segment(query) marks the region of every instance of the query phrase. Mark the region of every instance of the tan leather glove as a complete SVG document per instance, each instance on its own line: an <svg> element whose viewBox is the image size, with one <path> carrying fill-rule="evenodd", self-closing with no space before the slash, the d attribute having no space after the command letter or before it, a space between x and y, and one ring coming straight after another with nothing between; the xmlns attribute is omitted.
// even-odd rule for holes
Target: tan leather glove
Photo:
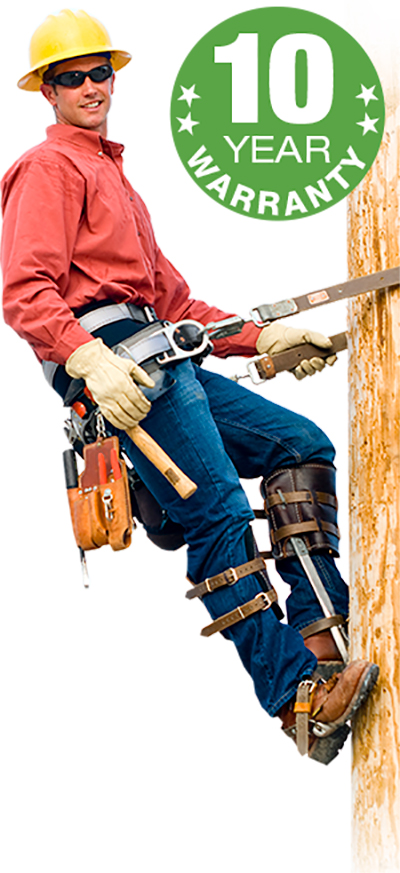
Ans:
<svg viewBox="0 0 400 873"><path fill-rule="evenodd" d="M154 387L154 382L143 369L133 361L118 356L107 347L99 337L79 347L70 355L65 365L66 372L73 378L84 378L87 386L105 418L118 428L127 429L135 426L147 415L152 405L135 383L136 382L149 388Z"/></svg>
<svg viewBox="0 0 400 873"><path fill-rule="evenodd" d="M272 356L288 349L305 343L309 343L319 346L324 349L328 349L331 345L331 341L321 333L304 329L298 329L286 326L278 322L275 322L263 328L257 340L256 347L259 354L267 353ZM308 375L313 375L324 368L326 363L331 367L337 359L337 355L332 355L324 359L315 357L310 360L304 360L292 371L298 380L302 379Z"/></svg>

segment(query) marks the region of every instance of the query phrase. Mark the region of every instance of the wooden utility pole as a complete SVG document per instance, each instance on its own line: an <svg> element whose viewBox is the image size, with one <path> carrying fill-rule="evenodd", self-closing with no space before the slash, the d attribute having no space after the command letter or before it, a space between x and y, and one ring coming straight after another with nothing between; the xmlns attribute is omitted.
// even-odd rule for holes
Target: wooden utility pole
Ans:
<svg viewBox="0 0 400 873"><path fill-rule="evenodd" d="M350 456L350 561L352 658L365 657L379 664L381 672L378 686L356 720L353 736L353 870L357 873L395 873L400 870L400 451L400 289L381 291L357 299L349 305ZM377 159L361 185L349 196L348 217L348 262L350 279L399 264L399 180L400 176L399 69L394 39L389 27L386 40L381 32L378 47L371 34L358 37L376 67L385 93L386 115L385 133ZM374 10L375 23L379 16L379 4ZM367 11L358 4L361 17Z"/></svg>

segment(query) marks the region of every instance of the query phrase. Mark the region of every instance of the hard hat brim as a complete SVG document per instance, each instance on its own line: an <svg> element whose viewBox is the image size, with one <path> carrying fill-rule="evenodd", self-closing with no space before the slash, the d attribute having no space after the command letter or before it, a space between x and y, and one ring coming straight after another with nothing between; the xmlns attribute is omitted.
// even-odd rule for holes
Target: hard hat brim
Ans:
<svg viewBox="0 0 400 873"><path fill-rule="evenodd" d="M112 49L113 48L102 45L95 48L88 52L87 47L80 49L74 49L73 56L69 52L67 56L64 51L47 59L46 65L33 67L27 74L19 79L17 86L21 89L29 91L39 91L40 87L43 82L43 76L50 64L63 61L72 58L86 57L92 55L100 55L108 51L110 52L111 60L114 71L118 71L131 61L132 55L127 52Z"/></svg>

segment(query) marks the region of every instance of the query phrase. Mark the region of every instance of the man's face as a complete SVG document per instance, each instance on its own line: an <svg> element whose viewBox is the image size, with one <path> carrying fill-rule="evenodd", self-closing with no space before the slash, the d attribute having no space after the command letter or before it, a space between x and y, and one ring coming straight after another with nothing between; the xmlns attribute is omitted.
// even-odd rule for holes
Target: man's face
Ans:
<svg viewBox="0 0 400 873"><path fill-rule="evenodd" d="M106 120L111 104L111 96L113 92L115 74L103 82L94 83L87 77L79 88L69 88L58 84L53 86L48 84L42 84L41 91L50 103L54 107L58 123L73 125L106 134ZM56 76L63 72L75 70L87 72L100 65L106 63L105 58L101 56L89 56L61 62L52 71L52 75Z"/></svg>

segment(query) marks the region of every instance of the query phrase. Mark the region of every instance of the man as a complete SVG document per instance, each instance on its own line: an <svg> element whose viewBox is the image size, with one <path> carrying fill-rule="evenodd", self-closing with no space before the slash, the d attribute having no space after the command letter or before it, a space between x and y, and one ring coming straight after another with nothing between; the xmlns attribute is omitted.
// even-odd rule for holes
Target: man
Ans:
<svg viewBox="0 0 400 873"><path fill-rule="evenodd" d="M365 661L355 661L325 683L320 677L325 662L341 659L331 632L348 616L347 588L334 565L338 539L334 486L334 449L327 438L314 424L187 360L154 369L154 354L141 365L112 351L120 343L133 349L142 331L154 339L152 323L190 318L205 324L225 318L227 314L189 296L188 286L157 247L147 209L122 173L122 146L107 140L107 120L117 70L129 62L130 54L115 50L103 25L85 13L65 11L50 17L36 30L31 42L31 71L17 83L26 90L40 90L54 109L56 123L47 130L47 140L21 157L5 175L2 186L4 219L2 252L5 320L30 344L38 358L50 365L54 387L64 398L73 379L82 379L145 485L174 523L181 526L188 549L188 576L194 587L190 595L202 597L214 621L203 631L207 635L219 631L234 642L263 708L272 716L279 716L287 733L297 740L300 752L328 764L337 754L348 735L347 721L361 705L376 681L379 668ZM261 477L278 570L292 589L287 602L288 624L281 624L275 595L254 543L249 524L254 516L238 478ZM307 340L329 349L329 340L319 334L272 324L260 330L248 323L240 334L215 341L214 353L222 357L232 354L276 353ZM199 486L185 503L124 433L139 422ZM335 615L326 618L297 554L299 536L314 573L329 593ZM325 362L318 357L297 367L298 378L322 369Z"/></svg>

